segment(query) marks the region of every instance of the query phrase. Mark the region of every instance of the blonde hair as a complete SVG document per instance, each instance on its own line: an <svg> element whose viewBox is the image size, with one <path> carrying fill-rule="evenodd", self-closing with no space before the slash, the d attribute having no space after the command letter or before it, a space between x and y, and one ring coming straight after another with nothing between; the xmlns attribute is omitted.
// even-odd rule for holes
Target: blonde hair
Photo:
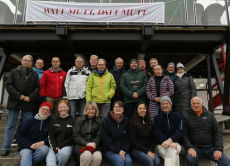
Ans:
<svg viewBox="0 0 230 166"><path fill-rule="evenodd" d="M90 59L93 58L99 59L98 58L98 56L96 55L92 55L91 54Z"/></svg>
<svg viewBox="0 0 230 166"><path fill-rule="evenodd" d="M149 61L149 63L153 60L157 61L158 63L158 59L154 58L151 58Z"/></svg>
<svg viewBox="0 0 230 166"><path fill-rule="evenodd" d="M98 117L99 113L99 111L97 105L94 101L88 101L86 104L84 111L84 115L87 115L87 110L90 105L95 109L95 116Z"/></svg>

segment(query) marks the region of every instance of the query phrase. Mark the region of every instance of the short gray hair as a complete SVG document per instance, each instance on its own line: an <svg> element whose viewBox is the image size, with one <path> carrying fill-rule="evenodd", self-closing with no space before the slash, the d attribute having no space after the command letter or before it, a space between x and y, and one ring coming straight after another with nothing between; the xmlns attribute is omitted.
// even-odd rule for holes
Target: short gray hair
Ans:
<svg viewBox="0 0 230 166"><path fill-rule="evenodd" d="M32 63L33 61L33 57L30 55L26 55L22 57L23 60L26 56L27 57L31 58Z"/></svg>
<svg viewBox="0 0 230 166"><path fill-rule="evenodd" d="M102 58L101 58L97 60L97 65L99 61L104 61L104 62L106 66L106 60Z"/></svg>
<svg viewBox="0 0 230 166"><path fill-rule="evenodd" d="M115 61L115 64L117 60L120 59L123 61L123 65L124 64L124 60L122 58L118 57Z"/></svg>
<svg viewBox="0 0 230 166"><path fill-rule="evenodd" d="M77 57L76 57L75 61L76 63L77 59L82 59L83 61L84 63L84 61L83 57L79 56Z"/></svg>

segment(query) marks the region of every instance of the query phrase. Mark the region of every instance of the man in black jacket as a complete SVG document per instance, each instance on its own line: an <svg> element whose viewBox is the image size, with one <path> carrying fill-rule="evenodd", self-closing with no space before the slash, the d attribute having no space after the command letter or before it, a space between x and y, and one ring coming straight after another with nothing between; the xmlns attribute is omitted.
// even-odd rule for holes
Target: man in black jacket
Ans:
<svg viewBox="0 0 230 166"><path fill-rule="evenodd" d="M108 71L114 76L114 78L116 82L116 89L115 94L111 100L111 110L113 109L112 106L115 101L120 101L124 102L124 95L122 91L121 90L120 85L120 81L123 74L127 72L124 68L124 62L122 58L118 57L115 61L115 65L114 65L112 70Z"/></svg>
<svg viewBox="0 0 230 166"><path fill-rule="evenodd" d="M1 155L4 156L8 156L11 145L12 139L15 129L20 110L22 111L21 116L24 123L26 119L32 117L33 111L35 108L35 100L39 94L40 87L39 84L39 78L37 73L32 69L33 57L30 55L25 55L22 59L21 61L22 65L17 67L16 69L11 70L10 74L6 82L6 89L9 94L7 105L8 112L8 116L3 145Z"/></svg>
<svg viewBox="0 0 230 166"><path fill-rule="evenodd" d="M184 119L184 129L183 144L185 149L187 153L186 158L188 165L189 166L197 166L199 165L198 160L200 157L204 156L213 161L219 164L217 165L220 166L229 166L230 162L229 158L223 153L223 140L222 135L219 124L217 122L212 112L206 110L206 109L203 105L202 100L198 97L193 97L191 100L191 109L183 115Z"/></svg>

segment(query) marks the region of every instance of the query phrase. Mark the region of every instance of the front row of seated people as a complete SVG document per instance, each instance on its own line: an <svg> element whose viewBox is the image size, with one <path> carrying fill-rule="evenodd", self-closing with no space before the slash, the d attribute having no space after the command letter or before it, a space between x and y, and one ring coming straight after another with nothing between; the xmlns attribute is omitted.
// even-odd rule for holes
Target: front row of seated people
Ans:
<svg viewBox="0 0 230 166"><path fill-rule="evenodd" d="M92 101L87 102L84 112L84 116L79 118L75 121L68 113L69 109L69 104L67 100L61 100L58 105L59 116L52 120L49 115L52 113L52 107L50 103L46 102L40 105L39 111L34 117L27 120L20 129L16 136L19 146L18 151L21 157L21 166L34 165L46 158L46 166L64 166L72 154L76 162L82 166L100 166L102 159L102 153L104 158L114 165L119 166L131 166L133 159L147 166L160 166L160 161L159 156L163 158L165 166L180 166L179 154L181 150L181 144L187 152L186 159L189 166L199 166L198 159L203 156L215 162L220 166L229 166L230 162L229 158L223 153L223 140L220 128L212 112L207 111L199 97L193 97L191 101L191 109L182 115L176 113L171 109L172 103L169 97L166 96L161 98L160 104L161 106L161 112L154 119L154 126L150 117L147 105L143 102L138 103L135 108L135 112L133 116L130 120L123 114L125 105L120 101L116 101L113 106L113 109L102 121L96 103Z"/></svg>

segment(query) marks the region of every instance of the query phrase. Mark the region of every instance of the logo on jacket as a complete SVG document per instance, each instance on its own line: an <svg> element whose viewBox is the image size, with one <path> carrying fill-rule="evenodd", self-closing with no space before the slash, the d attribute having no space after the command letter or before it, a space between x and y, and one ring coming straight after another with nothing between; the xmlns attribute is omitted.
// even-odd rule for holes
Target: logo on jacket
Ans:
<svg viewBox="0 0 230 166"><path fill-rule="evenodd" d="M74 127L71 125L67 124L67 127Z"/></svg>
<svg viewBox="0 0 230 166"><path fill-rule="evenodd" d="M203 119L207 119L207 117L203 117Z"/></svg>
<svg viewBox="0 0 230 166"><path fill-rule="evenodd" d="M59 128L60 124L53 124L53 126L58 126Z"/></svg>
<svg viewBox="0 0 230 166"><path fill-rule="evenodd" d="M62 79L62 76L59 78Z"/></svg>

